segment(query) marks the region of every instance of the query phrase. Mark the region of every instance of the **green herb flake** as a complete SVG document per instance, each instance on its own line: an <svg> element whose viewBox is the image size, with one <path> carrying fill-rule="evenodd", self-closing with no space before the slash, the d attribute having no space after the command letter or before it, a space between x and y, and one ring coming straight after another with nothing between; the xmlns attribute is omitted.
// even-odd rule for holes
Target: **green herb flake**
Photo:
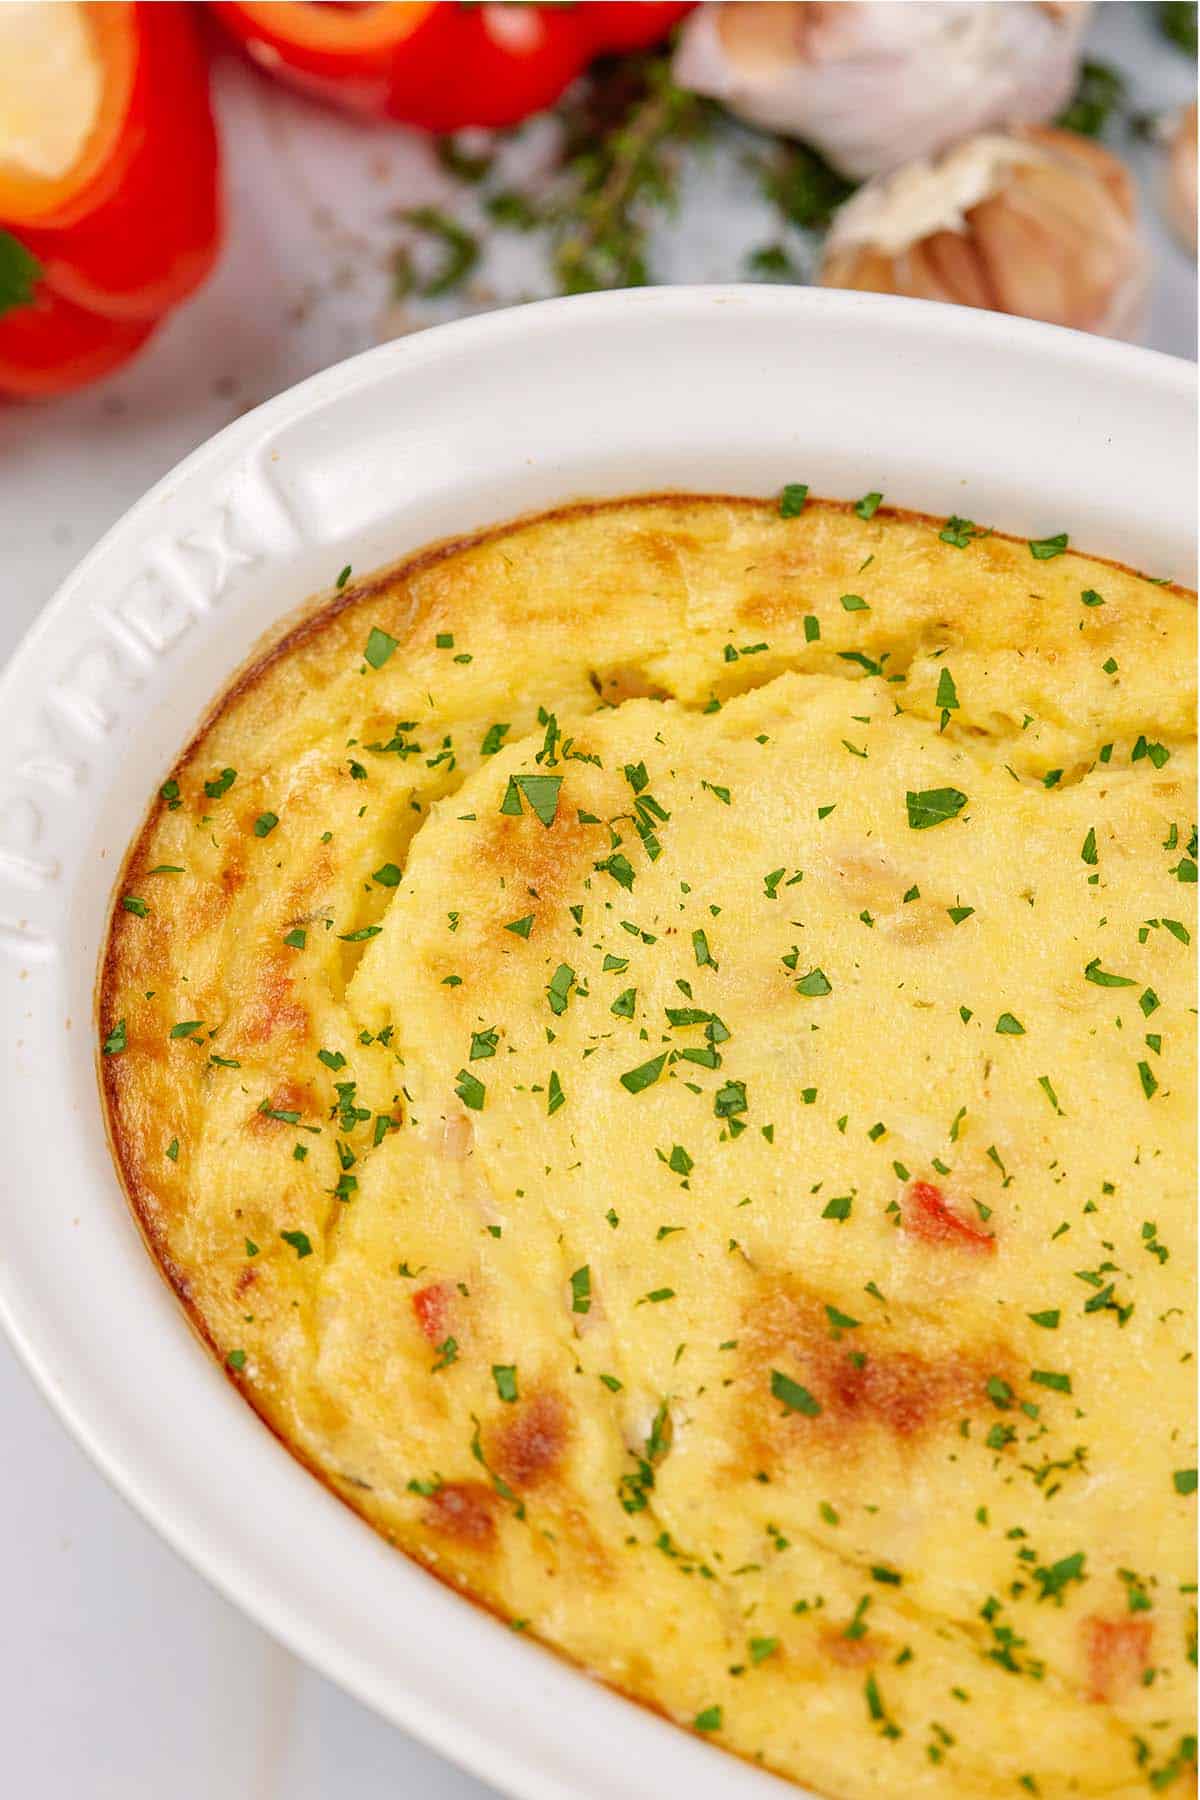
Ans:
<svg viewBox="0 0 1200 1800"><path fill-rule="evenodd" d="M1029 549L1034 559L1043 561L1052 559L1064 553L1067 549L1069 540L1067 532L1063 532L1040 540L1029 540Z"/></svg>
<svg viewBox="0 0 1200 1800"><path fill-rule="evenodd" d="M377 626L372 626L367 639L363 654L366 661L371 667L377 670L385 664L398 647L399 640L391 636Z"/></svg>
<svg viewBox="0 0 1200 1800"><path fill-rule="evenodd" d="M833 992L832 985L822 969L815 967L794 983L794 992L807 997L823 997Z"/></svg>
<svg viewBox="0 0 1200 1800"><path fill-rule="evenodd" d="M803 512L809 492L808 485L800 483L789 483L783 488L779 498L778 507L779 515L784 518L796 517Z"/></svg>
<svg viewBox="0 0 1200 1800"><path fill-rule="evenodd" d="M786 1413L795 1412L807 1417L818 1417L822 1411L821 1405L808 1389L779 1370L772 1369L770 1376L770 1390L773 1397L781 1402Z"/></svg>
<svg viewBox="0 0 1200 1800"><path fill-rule="evenodd" d="M630 1094L637 1094L657 1082L667 1061L667 1053L664 1052L631 1070L627 1071L620 1076L620 1083Z"/></svg>
<svg viewBox="0 0 1200 1800"><path fill-rule="evenodd" d="M1039 1370L1031 1370L1029 1379L1036 1384L1057 1392L1068 1394L1073 1393L1070 1374Z"/></svg>
<svg viewBox="0 0 1200 1800"><path fill-rule="evenodd" d="M511 775L499 811L510 816L520 816L522 809L522 796L545 827L550 828L555 820L562 777L536 774Z"/></svg>
<svg viewBox="0 0 1200 1800"><path fill-rule="evenodd" d="M703 929L697 929L692 932L692 943L697 966L712 966L714 970L718 967L711 954L706 934Z"/></svg>
<svg viewBox="0 0 1200 1800"><path fill-rule="evenodd" d="M513 1365L492 1365L491 1371L500 1400L506 1403L515 1403L518 1398L517 1369Z"/></svg>
<svg viewBox="0 0 1200 1800"><path fill-rule="evenodd" d="M279 1235L281 1239L295 1250L298 1259L303 1259L312 1254L312 1246L307 1234L302 1231L281 1231Z"/></svg>
<svg viewBox="0 0 1200 1800"><path fill-rule="evenodd" d="M590 1266L585 1264L570 1275L570 1284L572 1299L572 1313L577 1314L588 1314L591 1306L591 1287Z"/></svg>
<svg viewBox="0 0 1200 1800"><path fill-rule="evenodd" d="M473 1110L484 1110L486 1091L483 1083L465 1068L459 1070L454 1091L465 1106Z"/></svg>
<svg viewBox="0 0 1200 1800"><path fill-rule="evenodd" d="M1041 1591L1038 1595L1039 1602L1052 1598L1059 1607L1063 1604L1063 1592L1070 1582L1083 1582L1086 1578L1084 1572L1085 1552L1076 1552L1057 1561L1053 1565L1036 1567L1033 1573Z"/></svg>
<svg viewBox="0 0 1200 1800"><path fill-rule="evenodd" d="M967 803L967 795L956 788L932 789L906 792L906 805L909 827L915 830L928 829L957 817Z"/></svg>

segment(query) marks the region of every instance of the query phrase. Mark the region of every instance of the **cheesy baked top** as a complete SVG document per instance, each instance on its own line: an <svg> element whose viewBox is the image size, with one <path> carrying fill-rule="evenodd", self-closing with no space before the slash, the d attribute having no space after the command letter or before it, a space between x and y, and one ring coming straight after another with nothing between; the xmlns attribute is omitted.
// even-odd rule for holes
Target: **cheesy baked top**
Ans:
<svg viewBox="0 0 1200 1800"><path fill-rule="evenodd" d="M100 985L102 1072L115 1155L149 1245L234 1382L298 1457L398 1548L605 1681L745 1757L831 1796L1137 1795L1190 1781L1195 1473L1193 1409L1193 596L1071 550L1065 535L1027 544L971 524L809 499L798 485L773 502L681 496L583 506L508 526L334 591L239 678L164 784L124 869Z"/></svg>

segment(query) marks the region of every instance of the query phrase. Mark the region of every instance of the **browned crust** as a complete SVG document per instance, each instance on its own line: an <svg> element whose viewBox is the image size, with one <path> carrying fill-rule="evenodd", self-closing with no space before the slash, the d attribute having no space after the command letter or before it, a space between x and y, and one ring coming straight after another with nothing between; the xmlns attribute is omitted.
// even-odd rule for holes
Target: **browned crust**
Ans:
<svg viewBox="0 0 1200 1800"><path fill-rule="evenodd" d="M262 636L194 729L165 779L178 776L192 763L208 733L234 703L259 685L274 666L351 608L463 551L471 550L533 522L580 519L635 506L689 507L700 503L754 510L774 505L774 499L730 494L667 491L631 494L603 500L579 500L543 511L534 511L430 545L339 590L325 590L305 602ZM187 1276L171 1255L164 1234L141 1202L125 1136L114 1129L115 1070L96 1050L96 1065L107 1141L134 1220L162 1275L175 1294L194 1333L219 1362L227 1378L289 1454L370 1529L375 1529L347 1494L274 1424L250 1388L229 1368L193 1296ZM104 953L98 968L93 1001L94 1042L99 1043L98 1025L115 984L117 903L129 870L143 852L158 814L157 789L120 864L110 894L105 926ZM390 1543L454 1593L505 1624L511 1623L503 1611L457 1577L425 1556L419 1546L403 1547L383 1533ZM652 1700L622 1688L530 1629L527 1635L559 1659L639 1707L678 1726L681 1722ZM918 525L943 526L946 517L908 508L880 505L875 516ZM857 502L809 496L806 509L851 514ZM1142 579L1150 579L1116 558L1088 555L1090 561ZM721 1740L720 1749L759 1769L761 1762ZM1154 584L1194 602L1193 592L1175 581ZM988 535L1016 546L1029 541L1018 534L993 530Z"/></svg>

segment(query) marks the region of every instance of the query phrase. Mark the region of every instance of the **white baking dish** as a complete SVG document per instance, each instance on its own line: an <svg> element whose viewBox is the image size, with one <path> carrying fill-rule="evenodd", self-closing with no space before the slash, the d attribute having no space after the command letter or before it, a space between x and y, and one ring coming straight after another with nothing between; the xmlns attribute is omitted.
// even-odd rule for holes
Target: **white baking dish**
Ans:
<svg viewBox="0 0 1200 1800"><path fill-rule="evenodd" d="M687 1793L695 1800L786 1791L767 1777L612 1695L483 1614L390 1550L287 1455L203 1351L143 1248L111 1168L96 1093L91 989L111 883L147 800L198 717L260 633L348 562L360 574L427 541L575 497L667 488L768 493L793 480L832 496L882 489L890 501L1042 537L1066 529L1079 546L1185 582L1194 577L1195 371L1168 358L1009 318L856 294L775 288L645 290L555 302L489 315L390 344L324 373L238 421L184 463L126 515L74 573L28 635L0 684L0 1130L6 1177L0 1208L0 1316L51 1402L115 1484L185 1556L289 1646L380 1711L505 1790L535 1800L611 1800Z"/></svg>

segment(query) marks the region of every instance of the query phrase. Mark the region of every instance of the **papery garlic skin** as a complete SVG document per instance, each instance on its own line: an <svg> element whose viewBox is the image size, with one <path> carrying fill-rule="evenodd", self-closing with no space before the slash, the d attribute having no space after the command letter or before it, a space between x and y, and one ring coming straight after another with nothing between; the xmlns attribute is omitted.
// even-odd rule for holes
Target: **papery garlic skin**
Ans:
<svg viewBox="0 0 1200 1800"><path fill-rule="evenodd" d="M1197 106L1194 102L1179 115L1169 139L1165 194L1165 208L1169 222L1181 242L1195 254L1197 249Z"/></svg>
<svg viewBox="0 0 1200 1800"><path fill-rule="evenodd" d="M820 275L821 284L934 299L1020 315L1107 336L1135 339L1140 328L1149 273L1149 256L1138 232L1133 184L1123 165L1104 148L1072 132L1033 128L1015 134L983 134L934 162L922 161L868 184L839 210L827 240Z"/></svg>
<svg viewBox="0 0 1200 1800"><path fill-rule="evenodd" d="M853 179L867 178L940 150L973 133L999 126L1049 121L1064 108L1074 88L1088 4L1038 4L1023 0L907 0L903 5L877 0L841 0L837 3L771 4L706 4L687 19L673 71L680 85L710 96L753 124L802 138L816 147L839 172Z"/></svg>

